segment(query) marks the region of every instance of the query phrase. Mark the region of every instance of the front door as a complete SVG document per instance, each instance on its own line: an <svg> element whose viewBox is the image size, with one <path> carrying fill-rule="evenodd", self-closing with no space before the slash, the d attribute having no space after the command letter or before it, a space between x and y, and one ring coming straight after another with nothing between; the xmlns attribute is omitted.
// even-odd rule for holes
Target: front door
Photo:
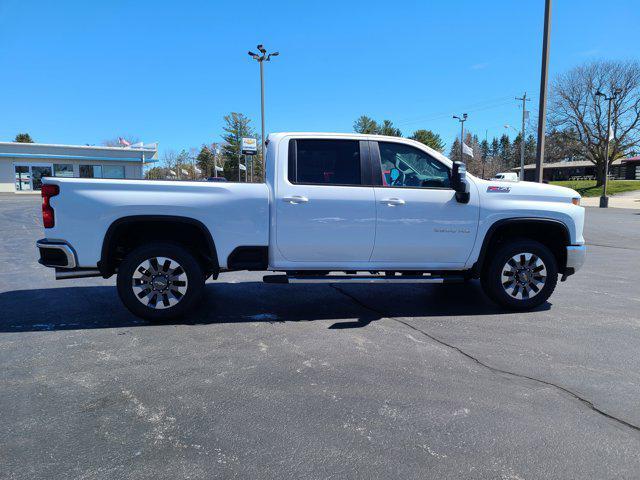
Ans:
<svg viewBox="0 0 640 480"><path fill-rule="evenodd" d="M363 185L363 167L367 150L367 142L337 139L290 139L288 150L287 179L280 179L276 199L276 238L278 251L287 261L314 264L331 263L335 266L352 262L368 262L373 249L375 226L375 203L373 187Z"/></svg>
<svg viewBox="0 0 640 480"><path fill-rule="evenodd" d="M43 177L51 177L53 174L53 169L51 164L14 164L15 182L16 191L41 190Z"/></svg>
<svg viewBox="0 0 640 480"><path fill-rule="evenodd" d="M446 165L427 153L412 146L393 142L378 142L379 156L372 142L374 152L373 159L380 164L381 186L375 188L377 215L377 227L372 262L392 264L397 268L412 268L451 269L462 268L474 245L478 221L479 210L475 197L467 204L456 202L454 190L450 188L450 170Z"/></svg>

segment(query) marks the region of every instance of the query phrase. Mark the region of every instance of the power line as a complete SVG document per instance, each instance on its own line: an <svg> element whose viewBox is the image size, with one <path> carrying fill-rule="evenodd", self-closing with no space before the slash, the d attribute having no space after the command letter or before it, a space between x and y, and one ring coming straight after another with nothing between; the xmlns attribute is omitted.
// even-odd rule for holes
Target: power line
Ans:
<svg viewBox="0 0 640 480"><path fill-rule="evenodd" d="M398 125L404 125L421 122L427 122L440 119L447 118L451 115L449 112L444 112L426 117L417 117L411 120L403 121L398 123ZM469 112L472 111L474 112L488 109L495 108L505 105L511 101L501 101L501 102L489 104L482 107L476 108L469 108L465 109Z"/></svg>
<svg viewBox="0 0 640 480"><path fill-rule="evenodd" d="M460 107L468 112L473 111L480 111L506 105L513 101L511 96L506 97L499 97L499 98L472 103L462 107ZM446 112L431 115L409 118L396 122L398 126L421 122L426 122L443 118L448 118L451 114L451 110L457 110L454 108Z"/></svg>

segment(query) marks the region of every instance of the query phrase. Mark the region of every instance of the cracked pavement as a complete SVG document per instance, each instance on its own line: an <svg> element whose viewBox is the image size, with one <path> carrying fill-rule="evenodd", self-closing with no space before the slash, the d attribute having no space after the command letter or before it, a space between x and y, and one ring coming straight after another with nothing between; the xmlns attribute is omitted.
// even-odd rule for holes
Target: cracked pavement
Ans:
<svg viewBox="0 0 640 480"><path fill-rule="evenodd" d="M0 479L55 478L438 478L503 479L564 478L638 478L640 469L640 357L640 215L633 211L587 209L586 238L591 245L585 269L558 286L548 305L532 313L505 313L488 302L477 285L264 285L259 273L238 272L208 283L204 304L188 322L155 326L134 318L120 305L112 280L88 279L54 282L52 273L36 264L34 241L43 235L38 222L39 198L23 196L0 196L0 229L2 236L0 287Z"/></svg>

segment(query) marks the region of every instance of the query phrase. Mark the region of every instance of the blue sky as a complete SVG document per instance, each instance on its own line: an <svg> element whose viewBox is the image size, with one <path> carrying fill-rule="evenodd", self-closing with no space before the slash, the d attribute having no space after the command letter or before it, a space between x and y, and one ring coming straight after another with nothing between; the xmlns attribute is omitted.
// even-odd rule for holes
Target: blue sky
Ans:
<svg viewBox="0 0 640 480"><path fill-rule="evenodd" d="M134 1L55 1L0 0L0 141L12 140L17 132L27 131L40 143L96 144L124 133L134 135L147 142L159 141L161 150L187 148L220 140L224 115L234 110L247 114L259 132L259 67L245 52L259 43L282 54L266 66L267 131L351 131L354 120L361 114L392 121L407 135L417 128L433 129L450 145L459 128L451 114L469 112L468 128L483 137L503 134L505 122L518 126L519 106L513 98L526 91L534 98L530 109L537 111L544 0L489 0L364 2L334 1L194 2ZM633 59L640 54L640 10L637 0L558 0L554 1L550 76L581 63L598 58Z"/></svg>

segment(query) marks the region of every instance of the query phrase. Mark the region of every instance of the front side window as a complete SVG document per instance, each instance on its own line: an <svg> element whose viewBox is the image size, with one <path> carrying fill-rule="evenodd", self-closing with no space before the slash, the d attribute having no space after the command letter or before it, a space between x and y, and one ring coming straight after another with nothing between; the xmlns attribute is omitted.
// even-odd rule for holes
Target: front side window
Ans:
<svg viewBox="0 0 640 480"><path fill-rule="evenodd" d="M361 185L361 167L359 142L351 140L304 140L296 140L295 163L290 163L288 178L291 183L298 184L356 185Z"/></svg>
<svg viewBox="0 0 640 480"><path fill-rule="evenodd" d="M379 142L382 180L383 186L400 187L439 188L450 188L450 177L449 170L445 165L419 149L404 144L389 142Z"/></svg>

